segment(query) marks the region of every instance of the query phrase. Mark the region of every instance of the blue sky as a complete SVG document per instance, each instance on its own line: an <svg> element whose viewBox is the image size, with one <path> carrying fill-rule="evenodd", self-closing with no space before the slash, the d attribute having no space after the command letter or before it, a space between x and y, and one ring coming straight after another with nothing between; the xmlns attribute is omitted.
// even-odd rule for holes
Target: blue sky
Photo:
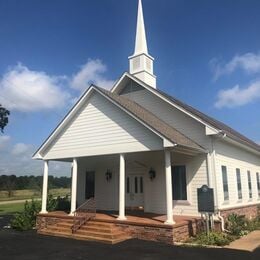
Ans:
<svg viewBox="0 0 260 260"><path fill-rule="evenodd" d="M49 134L88 85L93 82L108 89L112 84L124 71L128 71L128 56L133 53L135 34L137 6L137 0L81 0L53 0L49 1L31 0L18 1L10 0L0 0L0 102L11 110L10 123L6 129L4 135L0 135L0 174L42 174L42 163L31 161L31 154ZM226 0L195 0L143 0L143 4L149 51L155 58L155 71L159 88L204 112L230 125L256 142L260 142L260 23L260 1ZM57 164L51 167L53 173L68 174L70 168Z"/></svg>

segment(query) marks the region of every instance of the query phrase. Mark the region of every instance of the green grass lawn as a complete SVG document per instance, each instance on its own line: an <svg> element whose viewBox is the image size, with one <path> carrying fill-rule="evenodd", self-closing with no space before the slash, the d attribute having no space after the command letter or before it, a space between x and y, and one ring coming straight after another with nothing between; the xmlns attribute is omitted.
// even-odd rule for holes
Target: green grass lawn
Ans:
<svg viewBox="0 0 260 260"><path fill-rule="evenodd" d="M12 193L14 194L10 197L8 197L8 195L7 191L0 191L0 201L7 201L18 200L36 198L40 198L41 196L41 192L36 190L16 190ZM52 194L54 197L61 196L65 196L68 194L70 194L70 189L68 188L61 188L57 189L53 189L49 190L48 194Z"/></svg>
<svg viewBox="0 0 260 260"><path fill-rule="evenodd" d="M22 203L12 203L8 204L0 205L0 215L9 215L20 212L24 209L24 202Z"/></svg>

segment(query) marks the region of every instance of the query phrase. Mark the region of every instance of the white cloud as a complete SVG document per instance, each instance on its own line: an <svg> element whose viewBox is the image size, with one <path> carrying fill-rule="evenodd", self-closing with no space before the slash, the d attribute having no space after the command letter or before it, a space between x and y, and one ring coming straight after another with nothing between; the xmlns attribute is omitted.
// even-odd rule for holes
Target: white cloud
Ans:
<svg viewBox="0 0 260 260"><path fill-rule="evenodd" d="M0 150L0 175L4 174L9 175L13 174L16 175L43 175L43 162L38 160L32 160L32 155L36 148L31 144L18 143L13 146L10 142L6 142L5 149ZM49 173L50 175L61 176L70 176L71 167L71 163L54 162L50 162ZM0 140L9 140L12 138L3 138L2 139L0 135Z"/></svg>
<svg viewBox="0 0 260 260"><path fill-rule="evenodd" d="M239 55L235 55L229 62L225 63L221 62L217 59L215 58L210 61L210 65L214 74L214 80L217 80L220 76L225 75L232 74L235 70L240 69L249 74L251 74L260 73L260 53L256 54L252 53L245 53L247 54Z"/></svg>
<svg viewBox="0 0 260 260"><path fill-rule="evenodd" d="M260 81L256 81L256 82L250 84L246 87L241 89L239 85L237 85L232 88L225 90L223 90L219 91L218 96L217 102L215 103L215 107L220 108L226 107L231 108L248 104L258 99L260 99Z"/></svg>
<svg viewBox="0 0 260 260"><path fill-rule="evenodd" d="M4 135L0 135L0 150L6 149L5 148L8 144L11 138L9 137L11 136Z"/></svg>
<svg viewBox="0 0 260 260"><path fill-rule="evenodd" d="M18 143L16 144L15 144L12 150L12 154L15 155L21 155L29 151L30 149L30 145L29 145L22 143Z"/></svg>
<svg viewBox="0 0 260 260"><path fill-rule="evenodd" d="M38 111L54 109L59 108L64 106L70 97L70 95L66 91L61 88L61 84L63 80L63 77L48 76L45 72L35 71L31 70L25 66L20 63L14 67L10 68L3 76L0 80L0 102L6 107L12 110L16 110L24 112Z"/></svg>
<svg viewBox="0 0 260 260"><path fill-rule="evenodd" d="M72 77L71 83L72 87L81 91L82 91L86 90L89 86L91 84L95 84L103 88L109 89L113 86L114 82L113 80L110 80L105 77L104 74L107 70L107 68L105 64L100 60L98 59L94 59L96 60L89 59L87 63L82 66L80 71Z"/></svg>

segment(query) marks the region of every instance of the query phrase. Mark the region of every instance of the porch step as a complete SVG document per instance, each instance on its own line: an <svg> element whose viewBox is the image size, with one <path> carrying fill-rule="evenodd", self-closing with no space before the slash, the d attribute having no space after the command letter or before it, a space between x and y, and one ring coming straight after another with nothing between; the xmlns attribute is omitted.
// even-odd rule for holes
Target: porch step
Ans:
<svg viewBox="0 0 260 260"><path fill-rule="evenodd" d="M131 237L126 234L118 228L115 224L111 223L104 222L100 222L93 220L89 221L73 234L71 228L73 225L73 221L66 222L68 221L61 220L61 221L55 224L51 224L46 228L38 231L39 234L71 238L82 240L93 241L111 244L113 244L121 242L131 238Z"/></svg>
<svg viewBox="0 0 260 260"><path fill-rule="evenodd" d="M94 237L98 238L102 238L103 240L103 238L114 239L120 238L125 236L125 234L124 233L119 231L107 233L101 231L101 232L85 230L81 230L81 229L79 230L74 234L78 235L82 235Z"/></svg>

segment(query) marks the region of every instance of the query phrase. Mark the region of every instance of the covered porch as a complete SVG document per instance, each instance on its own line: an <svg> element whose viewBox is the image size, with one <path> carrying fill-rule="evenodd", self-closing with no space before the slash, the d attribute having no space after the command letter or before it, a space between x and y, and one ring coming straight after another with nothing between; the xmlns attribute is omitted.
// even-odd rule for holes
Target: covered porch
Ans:
<svg viewBox="0 0 260 260"><path fill-rule="evenodd" d="M132 221L134 217L140 222L146 222L163 225L173 225L187 216L195 214L188 214L193 212L195 206L193 201L191 184L197 171L200 167L204 167L204 159L205 155L194 152L180 151L168 149L161 151L121 154L104 156L73 158L72 169L71 202L70 214L73 218L75 211L90 198L94 197L96 202L96 210L100 213L105 211L107 213L103 217L108 220L109 212L111 212L109 220ZM41 214L46 214L48 181L48 165L49 161L45 161ZM186 175L181 178L175 179L173 175L172 170L175 165L185 167L185 171L179 172L179 175ZM182 196L183 200L174 200L174 196ZM185 188L180 181L181 180L185 180ZM176 208L176 214L174 214L174 208ZM181 218L176 215L181 214ZM96 216L100 218L101 214Z"/></svg>

